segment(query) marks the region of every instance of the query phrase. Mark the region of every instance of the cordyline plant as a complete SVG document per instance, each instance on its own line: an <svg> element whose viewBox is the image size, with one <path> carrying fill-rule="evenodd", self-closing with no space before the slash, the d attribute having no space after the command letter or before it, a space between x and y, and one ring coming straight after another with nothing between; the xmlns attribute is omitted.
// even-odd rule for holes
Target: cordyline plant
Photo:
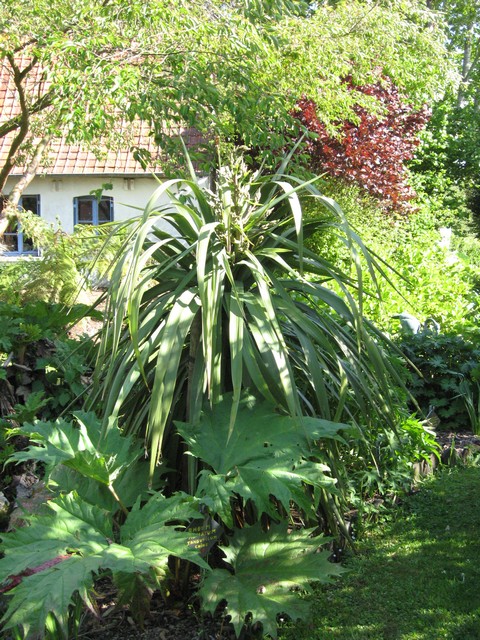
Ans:
<svg viewBox="0 0 480 640"><path fill-rule="evenodd" d="M378 343L379 334L362 319L362 274L359 266L356 283L327 261L304 248L304 236L333 225L349 249L356 265L362 252L375 281L375 264L359 238L350 230L339 206L317 190L312 181L305 183L285 176L288 157L274 176L249 171L241 157L220 168L213 190L201 185L191 167L191 180L169 180L158 188L141 218L128 222L129 235L112 277L107 322L89 404L102 412L106 432L110 418L117 419L126 433L145 436L152 474L161 457L182 474L178 454L181 449L177 436L172 437L173 419L197 423L205 401L212 407L226 391L234 394L228 428L232 435L242 391L249 390L292 417L315 416L334 421L361 416L364 424L378 415L384 424L393 419L392 370ZM303 223L301 197L318 199L336 217L336 222L317 220ZM183 488L195 491L197 464L190 460L188 481L183 473ZM342 297L332 292L331 281L342 293ZM161 204L166 193L170 202Z"/></svg>
<svg viewBox="0 0 480 640"><path fill-rule="evenodd" d="M4 535L5 558L0 561L0 582L11 599L2 623L26 637L72 633L79 602L93 608L92 589L96 575L109 575L118 586L122 602L128 602L141 621L153 589L168 580L172 560L178 569L193 567L204 576L199 593L204 609L214 612L223 602L238 635L246 624L261 622L265 633L276 636L278 615L305 618L309 609L299 595L313 581L327 582L341 570L328 561L329 551L317 552L329 539L318 533L319 518L331 532L341 523L342 445L350 449L367 436L358 428L380 416L380 425L394 424L395 402L391 390L395 375L380 347L381 336L361 318L362 272L355 283L322 257L304 248L303 237L333 222L303 221L300 195L320 200L336 217L335 227L358 265L360 252L374 275L375 265L358 237L350 231L337 204L321 195L313 184L285 177L286 161L275 176L249 172L241 158L219 169L214 190L207 189L195 178L169 181L159 187L141 218L125 223L128 239L113 271L108 314L89 403L104 415L101 423L91 414L79 414L74 425L66 423L26 425L18 431L35 444L12 459L37 459L46 466L46 481L54 493L43 513L29 517L27 528ZM143 437L150 460L146 462L137 436ZM212 545L218 549L211 559L207 554ZM329 288L332 281L344 297Z"/></svg>

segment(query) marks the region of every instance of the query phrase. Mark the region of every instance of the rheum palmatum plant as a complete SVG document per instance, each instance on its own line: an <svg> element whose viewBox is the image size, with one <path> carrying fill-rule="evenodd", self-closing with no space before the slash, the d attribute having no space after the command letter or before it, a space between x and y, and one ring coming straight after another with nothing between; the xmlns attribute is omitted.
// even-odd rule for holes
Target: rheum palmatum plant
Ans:
<svg viewBox="0 0 480 640"><path fill-rule="evenodd" d="M79 603L95 611L93 590L95 577L109 575L118 588L120 599L131 605L134 614L141 620L148 610L149 597L168 574L168 561L172 555L205 568L209 567L190 544L185 524L199 516L199 500L181 493L166 498L160 492L146 493L147 468L142 462L142 449L129 438L123 436L112 422L107 437L102 437L98 419L91 413L78 413L73 424L60 419L56 423L38 421L15 430L14 434L28 437L32 443L28 449L14 454L8 462L32 460L45 465L45 483L51 490L51 498L33 515L24 514L26 525L1 536L4 556L0 562L0 591L8 595L8 607L2 619L3 631L13 630L21 638L71 638Z"/></svg>
<svg viewBox="0 0 480 640"><path fill-rule="evenodd" d="M318 551L329 540L297 525L291 532L290 506L313 519L320 491L335 492L335 484L316 444L319 439L343 441L340 432L347 433L351 427L314 418L295 419L277 413L268 402L258 403L252 395L241 398L234 431L228 429L232 398L228 394L212 411L205 409L197 425L177 424L191 455L205 462L196 497L177 491L165 498L162 492L145 491L148 467L142 459L143 450L111 424L104 438L94 414L77 414L75 425L62 420L54 423L38 422L15 430L15 435L28 436L32 444L27 450L13 454L11 461L33 460L45 464L45 480L52 496L37 515L26 516L26 526L2 536L5 556L0 562L0 590L9 596L8 608L2 620L4 631L15 629L20 638L72 638L78 630L79 604L95 610L93 591L96 577L109 575L118 589L120 603L128 605L139 622L147 615L152 591L163 588L169 577L169 558L191 562L206 575L200 592L205 610L212 611L228 596L228 613L238 634L248 617L262 624L265 631L275 637L277 616L284 613L294 619L308 616L308 605L297 590L308 590L310 581L326 582L341 573L341 567L328 562L329 551ZM222 568L211 568L199 553L198 533L190 534L188 524L209 532L212 523L216 521L225 557ZM267 527L259 521L262 515L270 520Z"/></svg>

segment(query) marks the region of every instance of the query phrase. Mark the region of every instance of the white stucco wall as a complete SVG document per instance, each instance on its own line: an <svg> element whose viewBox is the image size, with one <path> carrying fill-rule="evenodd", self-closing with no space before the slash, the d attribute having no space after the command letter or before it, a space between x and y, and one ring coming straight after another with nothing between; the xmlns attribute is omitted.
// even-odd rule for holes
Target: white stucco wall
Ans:
<svg viewBox="0 0 480 640"><path fill-rule="evenodd" d="M104 191L105 196L114 197L114 220L121 221L140 214L139 210L132 207L143 209L159 184L153 177L136 177L126 179L122 177L112 177L105 175L98 176L37 176L24 191L24 195L40 195L41 217L50 222L55 223L59 220L62 229L69 234L73 231L74 219L73 198L80 196L88 196L92 190L101 188L103 183L112 183L113 189ZM16 182L16 178L10 178L4 191L8 193ZM166 195L161 200L167 202Z"/></svg>

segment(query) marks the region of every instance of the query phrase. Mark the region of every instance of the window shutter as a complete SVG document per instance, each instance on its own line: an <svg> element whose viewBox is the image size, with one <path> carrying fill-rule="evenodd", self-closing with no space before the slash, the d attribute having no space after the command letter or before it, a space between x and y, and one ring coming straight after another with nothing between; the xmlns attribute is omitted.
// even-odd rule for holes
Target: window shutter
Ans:
<svg viewBox="0 0 480 640"><path fill-rule="evenodd" d="M74 221L74 226L78 224L78 197L74 197L73 201Z"/></svg>

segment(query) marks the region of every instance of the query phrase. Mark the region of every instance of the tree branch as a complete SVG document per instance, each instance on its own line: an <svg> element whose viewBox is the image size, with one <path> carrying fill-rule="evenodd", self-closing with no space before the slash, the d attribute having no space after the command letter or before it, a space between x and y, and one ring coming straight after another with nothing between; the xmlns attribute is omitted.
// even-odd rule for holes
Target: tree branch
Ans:
<svg viewBox="0 0 480 640"><path fill-rule="evenodd" d="M49 91L38 99L38 100L29 107L29 114L30 116L42 111L52 105L54 95L53 91ZM0 138L5 137L9 133L19 128L20 128L23 117L23 114L19 114L6 122L0 125Z"/></svg>
<svg viewBox="0 0 480 640"><path fill-rule="evenodd" d="M7 179L15 163L15 155L28 134L30 121L30 116L23 82L25 75L18 67L12 54L7 54L7 58L13 70L13 78L18 95L21 109L20 120L18 131L9 149L6 161L0 171L0 192L3 192Z"/></svg>

